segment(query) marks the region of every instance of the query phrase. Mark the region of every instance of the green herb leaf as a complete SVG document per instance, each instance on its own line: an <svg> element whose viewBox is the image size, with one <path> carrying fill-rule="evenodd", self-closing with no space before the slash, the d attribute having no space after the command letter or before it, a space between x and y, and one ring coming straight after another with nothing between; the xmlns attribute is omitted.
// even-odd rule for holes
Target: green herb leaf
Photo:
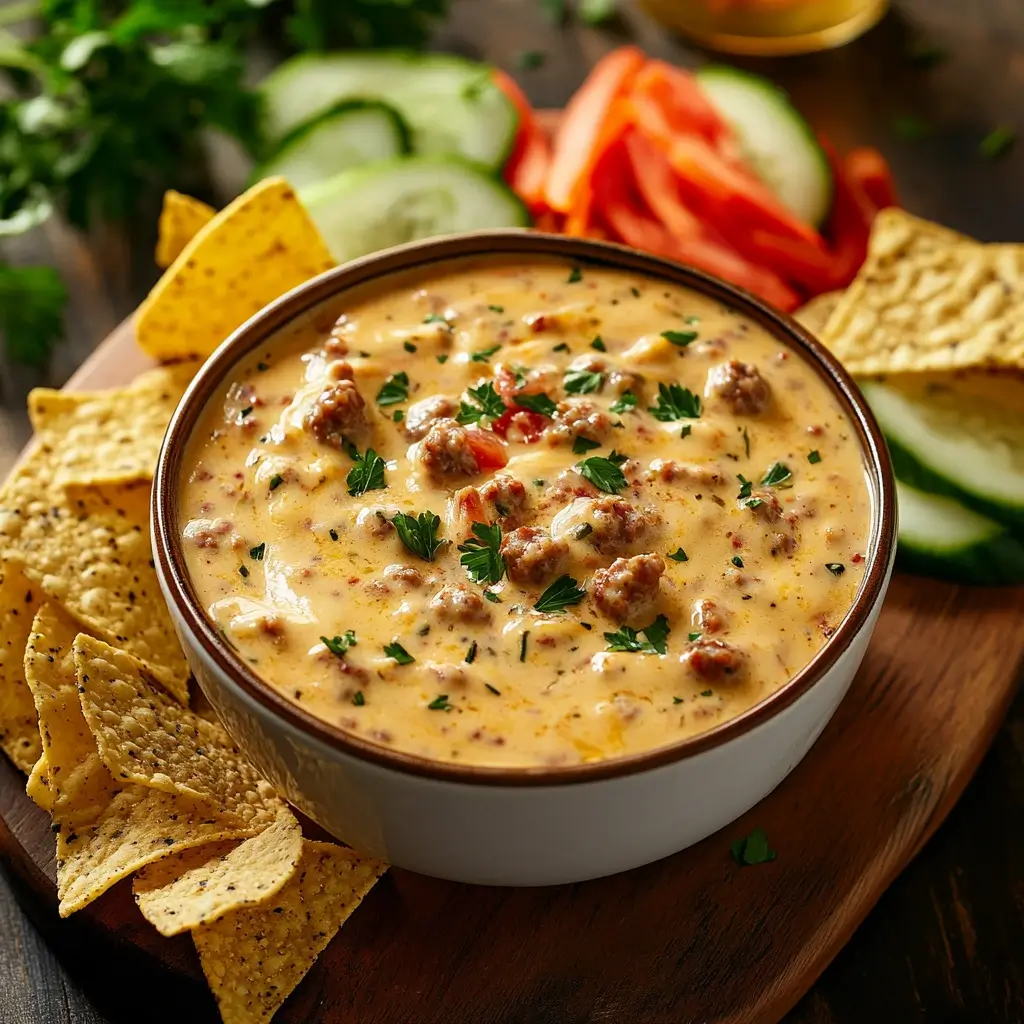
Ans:
<svg viewBox="0 0 1024 1024"><path fill-rule="evenodd" d="M664 615L659 615L651 624L638 630L623 625L618 631L604 633L604 638L610 651L638 653L650 653L664 655L667 651L667 641L670 631L668 621ZM645 640L639 639L642 634Z"/></svg>
<svg viewBox="0 0 1024 1024"><path fill-rule="evenodd" d="M432 561L439 547L445 542L436 536L440 523L440 518L432 512L423 511L417 517L404 513L399 513L390 520L406 548L425 561Z"/></svg>
<svg viewBox="0 0 1024 1024"><path fill-rule="evenodd" d="M453 327L452 323L444 316L436 313L431 313L424 318L423 322L425 325L434 324L442 325L451 332Z"/></svg>
<svg viewBox="0 0 1024 1024"><path fill-rule="evenodd" d="M486 349L475 352L471 355L471 361L479 363L484 363L488 362L491 356L500 351L502 345L498 344Z"/></svg>
<svg viewBox="0 0 1024 1024"><path fill-rule="evenodd" d="M472 525L473 537L457 547L462 554L460 562L473 582L480 584L497 584L506 573L506 564L500 550L503 536L500 524L488 524L477 522Z"/></svg>
<svg viewBox="0 0 1024 1024"><path fill-rule="evenodd" d="M578 267L573 267L567 279L568 284L579 283L582 279L582 270Z"/></svg>
<svg viewBox="0 0 1024 1024"><path fill-rule="evenodd" d="M591 342L591 348L603 353L607 351L606 345L601 336L597 335Z"/></svg>
<svg viewBox="0 0 1024 1024"><path fill-rule="evenodd" d="M788 467L780 462L776 462L769 469L761 481L762 486L782 487L791 485L792 474Z"/></svg>
<svg viewBox="0 0 1024 1024"><path fill-rule="evenodd" d="M821 456L818 450L814 450L808 453L807 459L810 464L817 464L821 462Z"/></svg>
<svg viewBox="0 0 1024 1024"><path fill-rule="evenodd" d="M710 689L706 689L708 690L701 691L700 694L701 697L709 697L713 695L713 691Z"/></svg>
<svg viewBox="0 0 1024 1024"><path fill-rule="evenodd" d="M393 659L400 665L407 665L414 662L415 658L408 653L401 643L396 641L383 646L384 654L388 657Z"/></svg>
<svg viewBox="0 0 1024 1024"><path fill-rule="evenodd" d="M427 704L427 709L438 711L450 711L454 709L454 705L448 702L448 694L440 694Z"/></svg>
<svg viewBox="0 0 1024 1024"><path fill-rule="evenodd" d="M585 596L585 591L579 588L577 581L566 573L557 579L540 595L534 605L535 610L545 613L560 613L565 611L568 606L578 604Z"/></svg>
<svg viewBox="0 0 1024 1024"><path fill-rule="evenodd" d="M283 482L284 477L280 474L274 474L269 481L269 490L272 491L276 490Z"/></svg>
<svg viewBox="0 0 1024 1024"><path fill-rule="evenodd" d="M409 379L406 372L401 371L390 376L379 389L376 398L377 403L382 407L403 403L407 401L409 396Z"/></svg>
<svg viewBox="0 0 1024 1024"><path fill-rule="evenodd" d="M668 422L686 418L696 418L700 416L702 409L701 399L688 389L675 383L668 385L659 382L659 392L657 405L647 410L659 421Z"/></svg>
<svg viewBox="0 0 1024 1024"><path fill-rule="evenodd" d="M478 649L478 642L474 639L470 645L463 661L468 664L472 664L476 657Z"/></svg>
<svg viewBox="0 0 1024 1024"><path fill-rule="evenodd" d="M577 455L584 454L588 451L594 450L601 447L600 443L590 439L582 435L578 435L574 441L572 448L572 452Z"/></svg>
<svg viewBox="0 0 1024 1024"><path fill-rule="evenodd" d="M741 474L739 474L738 479L741 485L740 491L737 496L737 499L742 501L749 499L752 491L753 483Z"/></svg>
<svg viewBox="0 0 1024 1024"><path fill-rule="evenodd" d="M581 475L592 483L600 490L606 493L617 494L627 486L627 481L618 464L610 458L594 456L576 463L576 468Z"/></svg>
<svg viewBox="0 0 1024 1024"><path fill-rule="evenodd" d="M495 305L491 304L493 305L488 305L488 310L497 314L503 314L505 311L504 307L499 305Z"/></svg>
<svg viewBox="0 0 1024 1024"><path fill-rule="evenodd" d="M684 550L680 547L673 553L668 555L669 558L680 563L688 561L688 556Z"/></svg>
<svg viewBox="0 0 1024 1024"><path fill-rule="evenodd" d="M744 443L745 456L749 459L750 453L750 441L748 428L744 426L742 434Z"/></svg>
<svg viewBox="0 0 1024 1024"><path fill-rule="evenodd" d="M557 404L545 393L530 394L526 393L522 393L514 395L514 401L516 405L547 417L552 417L557 409Z"/></svg>
<svg viewBox="0 0 1024 1024"><path fill-rule="evenodd" d="M660 336L674 345L680 347L686 347L698 338L698 332L694 331L683 331L667 330L662 332Z"/></svg>
<svg viewBox="0 0 1024 1024"><path fill-rule="evenodd" d="M475 404L464 401L460 402L460 411L457 417L458 422L463 425L467 424L478 423L484 418L495 419L501 416L506 410L505 404L494 388L492 383L488 382L475 388L468 388L467 392Z"/></svg>
<svg viewBox="0 0 1024 1024"><path fill-rule="evenodd" d="M413 353L417 352L417 346L408 340L407 340L403 342L403 348L406 352Z"/></svg>
<svg viewBox="0 0 1024 1024"><path fill-rule="evenodd" d="M742 866L753 866L763 864L775 860L777 855L776 851L770 848L766 834L762 828L757 827L747 837L734 841L731 845L731 855L736 862Z"/></svg>
<svg viewBox="0 0 1024 1024"><path fill-rule="evenodd" d="M369 448L364 455L356 454L354 464L347 476L346 481L348 488L348 493L352 496L358 496L368 491L386 488L385 473L386 464L373 449Z"/></svg>
<svg viewBox="0 0 1024 1024"><path fill-rule="evenodd" d="M617 414L621 414L635 409L638 403L637 396L630 390L626 390L620 396L610 407L610 412Z"/></svg>
<svg viewBox="0 0 1024 1024"><path fill-rule="evenodd" d="M501 695L501 691L500 691L490 683L484 683L485 687L493 694L499 696Z"/></svg>
<svg viewBox="0 0 1024 1024"><path fill-rule="evenodd" d="M366 702L364 695L361 691L357 691L353 696L352 700L352 704L356 706L364 706Z"/></svg>
<svg viewBox="0 0 1024 1024"><path fill-rule="evenodd" d="M835 576L840 576L846 571L844 563L826 563L826 569Z"/></svg>
<svg viewBox="0 0 1024 1024"><path fill-rule="evenodd" d="M603 383L603 374L595 371L579 370L570 370L564 375L564 390L569 394L579 395L592 393L599 390Z"/></svg>
<svg viewBox="0 0 1024 1024"><path fill-rule="evenodd" d="M519 660L521 662L525 662L526 658L528 640L530 634L530 630L526 630L521 634Z"/></svg>
<svg viewBox="0 0 1024 1024"><path fill-rule="evenodd" d="M744 568L744 563L742 559L739 555L734 555L731 559L732 564L738 568Z"/></svg>
<svg viewBox="0 0 1024 1024"><path fill-rule="evenodd" d="M439 364L443 365L447 362L449 357L448 354L440 354L436 356L436 359Z"/></svg>
<svg viewBox="0 0 1024 1024"><path fill-rule="evenodd" d="M483 595L485 599L492 603L501 603L500 599L496 593L490 590L485 589L483 592Z"/></svg>
<svg viewBox="0 0 1024 1024"><path fill-rule="evenodd" d="M346 630L344 635L337 635L332 638L321 636L320 639L331 653L338 657L343 657L350 648L356 646L357 642L355 634L353 630Z"/></svg>
<svg viewBox="0 0 1024 1024"><path fill-rule="evenodd" d="M248 569L244 564L239 567L239 574L244 578L248 578L250 574Z"/></svg>
<svg viewBox="0 0 1024 1024"><path fill-rule="evenodd" d="M262 542L254 547L251 547L249 553L251 558L257 561L261 561L265 558L266 542Z"/></svg>
<svg viewBox="0 0 1024 1024"><path fill-rule="evenodd" d="M703 633L697 632L690 632L688 635L688 641L692 643L698 641L701 637Z"/></svg>

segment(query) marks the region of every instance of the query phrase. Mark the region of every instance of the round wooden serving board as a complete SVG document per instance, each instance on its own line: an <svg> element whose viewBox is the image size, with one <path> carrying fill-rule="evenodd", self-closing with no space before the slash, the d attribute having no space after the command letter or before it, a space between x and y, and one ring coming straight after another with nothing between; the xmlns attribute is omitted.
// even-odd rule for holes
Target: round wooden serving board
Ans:
<svg viewBox="0 0 1024 1024"><path fill-rule="evenodd" d="M289 1024L548 1024L672 1024L777 1022L806 992L894 878L944 819L980 762L1014 694L1024 650L1024 589L965 588L900 575L895 578L863 668L832 722L809 755L780 787L741 820L687 851L638 870L605 879L555 888L520 890L462 886L393 870L377 885L277 1018ZM189 938L163 939L139 915L125 881L88 909L62 922L57 916L53 839L48 818L25 797L23 778L0 757L0 850L35 921L65 954L65 961L113 1021L213 1023L218 1019ZM71 389L123 385L147 365L124 324L69 383ZM767 865L741 868L730 857L730 842L763 826L779 857Z"/></svg>

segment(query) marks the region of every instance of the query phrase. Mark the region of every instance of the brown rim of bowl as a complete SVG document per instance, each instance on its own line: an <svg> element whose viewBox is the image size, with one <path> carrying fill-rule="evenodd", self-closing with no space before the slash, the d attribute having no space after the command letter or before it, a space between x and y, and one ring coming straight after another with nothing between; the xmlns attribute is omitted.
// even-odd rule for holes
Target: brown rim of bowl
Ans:
<svg viewBox="0 0 1024 1024"><path fill-rule="evenodd" d="M850 376L821 344L791 318L745 292L696 269L613 244L539 233L531 230L484 231L417 242L355 260L321 275L271 303L228 338L199 371L174 415L162 447L154 481L152 516L156 565L180 617L203 652L257 704L296 729L345 754L403 773L455 782L491 785L557 785L588 782L658 768L722 745L760 725L793 704L822 678L865 626L879 598L895 552L895 496L891 465L882 433ZM739 310L805 357L830 387L858 432L872 494L872 527L865 576L851 609L817 655L782 687L740 715L708 731L670 745L619 758L577 765L545 767L496 767L454 764L397 751L365 740L322 721L290 701L256 675L226 643L202 610L187 574L178 525L177 497L181 463L192 429L232 365L295 318L352 287L367 284L393 274L466 257L501 256L558 257L574 263L635 272L696 290Z"/></svg>

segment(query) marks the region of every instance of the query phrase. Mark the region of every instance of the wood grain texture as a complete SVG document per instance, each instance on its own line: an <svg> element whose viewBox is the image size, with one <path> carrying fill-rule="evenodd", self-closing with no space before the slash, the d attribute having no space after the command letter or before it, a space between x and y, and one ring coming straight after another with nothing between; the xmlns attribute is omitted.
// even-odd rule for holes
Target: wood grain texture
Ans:
<svg viewBox="0 0 1024 1024"><path fill-rule="evenodd" d="M335 940L282 1017L293 1024L324 1020L365 1024L407 1024L412 1006L419 1020L515 1024L520 1021L718 1021L747 1024L778 1021L799 1000L858 926L874 903L948 813L985 753L1012 697L1024 654L1024 590L963 588L896 577L863 668L822 739L788 780L743 819L695 847L646 868L579 885L527 890L461 886L393 870ZM20 775L5 763L0 773L0 852L32 897L36 918L58 941L74 940L94 975L106 974L108 999L118 997L113 982L130 964L135 995L141 982L160 997L149 1019L215 1020L189 939L164 940L137 914L126 882L70 921L57 922L52 837L48 819L26 800ZM123 384L146 365L125 322L78 373L70 386L84 388ZM780 853L775 863L742 869L729 857L729 843L757 826L763 827Z"/></svg>

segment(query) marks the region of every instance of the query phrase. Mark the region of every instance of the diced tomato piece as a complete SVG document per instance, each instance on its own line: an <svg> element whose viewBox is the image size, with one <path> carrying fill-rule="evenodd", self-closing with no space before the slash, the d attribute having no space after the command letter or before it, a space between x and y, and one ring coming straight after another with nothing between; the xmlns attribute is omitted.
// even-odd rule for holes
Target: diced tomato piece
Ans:
<svg viewBox="0 0 1024 1024"><path fill-rule="evenodd" d="M467 431L469 446L476 461L481 470L501 468L507 464L508 458L506 446L503 441L492 432L475 429Z"/></svg>
<svg viewBox="0 0 1024 1024"><path fill-rule="evenodd" d="M533 443L539 439L550 422L548 418L540 414L516 405L512 405L498 418L493 423L493 431L505 439L512 425L527 443Z"/></svg>
<svg viewBox="0 0 1024 1024"><path fill-rule="evenodd" d="M477 488L471 486L459 489L454 496L454 502L457 518L470 523L477 522L487 522L488 519L483 501Z"/></svg>

